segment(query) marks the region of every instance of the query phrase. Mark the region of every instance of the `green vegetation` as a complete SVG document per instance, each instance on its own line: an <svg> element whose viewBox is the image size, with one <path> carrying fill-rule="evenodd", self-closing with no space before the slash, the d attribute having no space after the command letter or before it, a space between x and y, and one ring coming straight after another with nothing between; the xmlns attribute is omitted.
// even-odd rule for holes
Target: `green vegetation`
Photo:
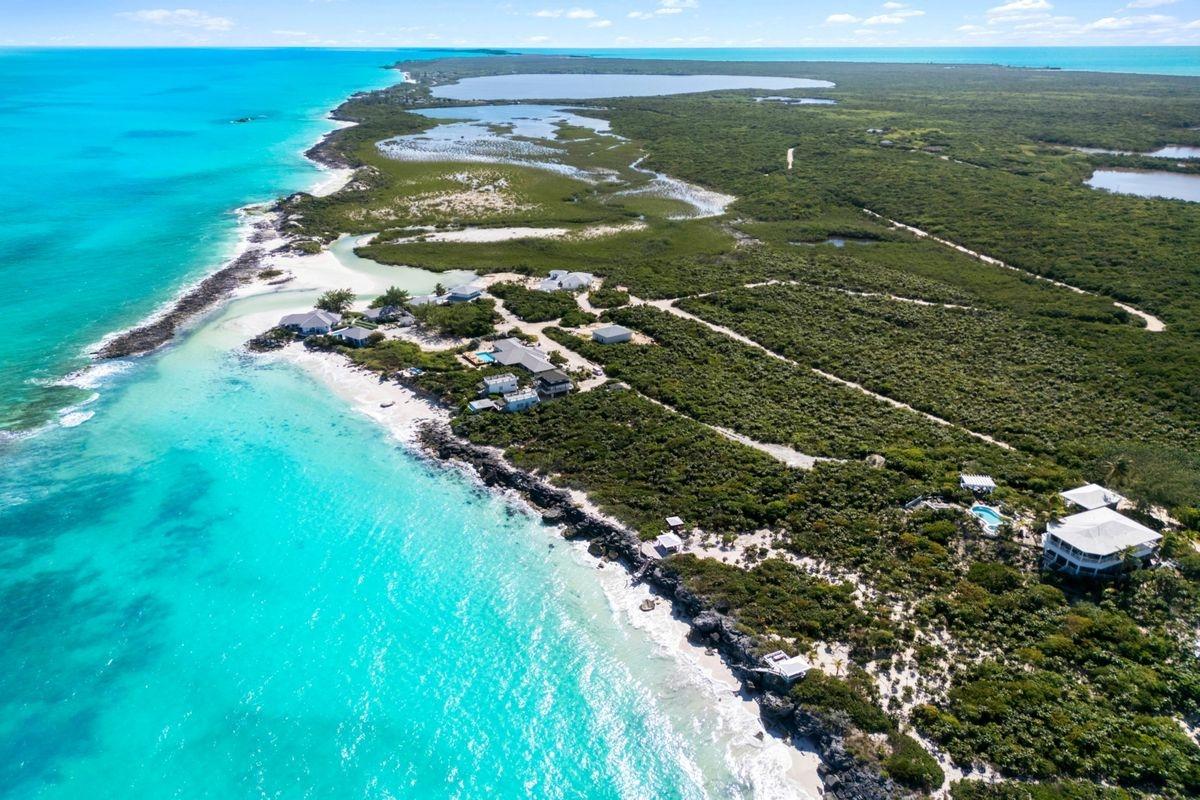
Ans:
<svg viewBox="0 0 1200 800"><path fill-rule="evenodd" d="M544 322L558 319L568 312L578 310L578 305L572 293L565 291L547 292L529 289L516 283L499 283L492 286L488 291L505 302L505 307L520 319L529 322Z"/></svg>
<svg viewBox="0 0 1200 800"><path fill-rule="evenodd" d="M381 308L391 306L401 308L406 307L411 297L408 291L391 285L385 292L374 299L370 304L369 308Z"/></svg>
<svg viewBox="0 0 1200 800"><path fill-rule="evenodd" d="M340 314L346 311L354 299L354 292L350 289L337 289L327 291L320 296L315 304L316 308Z"/></svg>
<svg viewBox="0 0 1200 800"><path fill-rule="evenodd" d="M485 336L494 332L494 325L501 319L495 311L495 302L487 298L470 302L442 304L429 304L418 306L412 310L414 317L423 324L441 334L465 338L475 338Z"/></svg>
<svg viewBox="0 0 1200 800"><path fill-rule="evenodd" d="M1078 480L1103 481L1142 504L1163 503L1190 529L1200 525L1200 278L1191 256L1200 249L1200 205L1108 195L1080 185L1097 164L1146 166L1144 159L1081 155L1052 144L1144 149L1168 143L1200 144L1195 79L936 66L610 61L533 56L442 60L405 65L415 74L447 78L500 71L720 72L829 78L839 105L798 107L753 102L753 91L609 100L589 113L609 119L623 142L565 127L556 142L573 166L616 170L629 185L628 163L644 149L648 166L739 198L725 219L673 219L679 204L521 167L391 162L373 144L432 124L404 110L430 103L422 85L356 97L339 113L362 124L333 135L327 147L358 169L353 187L330 198L287 201L315 247L341 232L382 232L361 254L385 263L534 275L577 265L606 279L589 300L609 318L648 334L654 344L602 346L558 328L546 333L634 388L577 394L523 414L459 417L455 429L566 486L585 490L606 510L650 538L669 513L698 521L711 536L729 538L768 527L781 549L862 581L868 600L850 598L846 584L807 576L781 558L752 557L750 569L684 555L669 561L687 582L763 644L847 645L852 659L834 676L811 672L791 693L799 706L844 726L848 750L919 793L941 785L943 773L904 725L910 724L964 766L986 762L1013 782L954 784L956 800L1124 800L1147 792L1172 799L1200 795L1200 751L1177 722L1200 711L1200 672L1188 647L1200 618L1200 557L1187 530L1166 535L1162 565L1098 586L1038 573L1036 533L1061 508L1055 492ZM454 403L470 397L480 376L447 353L423 355L411 345L390 341L347 354L379 372L424 369L411 380ZM966 503L954 482L959 470L989 471L1003 484L995 499L1019 524L990 538L958 510L903 512L902 504L923 492ZM527 225L581 228L636 220L647 225L615 234L475 243L429 241L410 226ZM495 292L518 317L573 327L590 320L568 296L501 284ZM1081 295L898 232L861 212L864 207L1104 296ZM490 334L496 318L489 302L420 309L427 325L465 338ZM814 367L1016 447L1009 452L822 379ZM836 460L800 471L720 436L707 425ZM642 299L681 298L679 308L742 333L795 365L656 309L627 304ZM872 675L912 669L920 696L881 695ZM1160 315L1168 330L1151 334L1114 299ZM830 236L870 241L838 249L824 243ZM887 128L888 149L867 128ZM886 459L877 469L861 460L875 453ZM783 153L795 147L795 167L787 171ZM501 201L479 206L477 190Z"/></svg>

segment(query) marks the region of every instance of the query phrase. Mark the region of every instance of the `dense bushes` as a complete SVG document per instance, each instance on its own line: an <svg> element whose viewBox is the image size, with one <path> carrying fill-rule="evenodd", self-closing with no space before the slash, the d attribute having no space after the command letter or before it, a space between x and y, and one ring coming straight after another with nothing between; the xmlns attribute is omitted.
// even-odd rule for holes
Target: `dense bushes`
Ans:
<svg viewBox="0 0 1200 800"><path fill-rule="evenodd" d="M564 291L549 292L532 290L515 283L498 283L491 286L489 292L504 301L505 307L520 319L529 322L544 322L558 319L568 312L578 310L578 306L572 293Z"/></svg>
<svg viewBox="0 0 1200 800"><path fill-rule="evenodd" d="M475 338L485 336L494 331L494 325L500 318L495 311L494 301L487 299L482 299L471 302L416 306L412 313L420 322L442 334L464 338Z"/></svg>

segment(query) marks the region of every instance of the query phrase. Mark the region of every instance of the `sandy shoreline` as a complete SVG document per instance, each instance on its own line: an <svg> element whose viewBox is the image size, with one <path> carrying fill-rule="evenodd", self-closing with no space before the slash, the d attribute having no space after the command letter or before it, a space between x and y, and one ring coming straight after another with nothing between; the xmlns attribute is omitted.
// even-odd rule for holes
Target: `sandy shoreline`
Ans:
<svg viewBox="0 0 1200 800"><path fill-rule="evenodd" d="M598 573L615 620L642 632L690 675L689 682L736 730L738 743L750 753L745 776L759 797L795 797L797 789L815 800L823 795L816 753L802 750L765 730L756 701L741 692L741 684L724 660L687 641L688 623L673 615L670 601L659 597L654 611L639 611L642 602L654 596L649 586L632 584L627 570L616 566ZM264 204L242 208L237 240L222 267L192 283L136 326L110 334L88 349L93 352L121 336L174 314L183 298L250 251L262 252L256 267L281 269L292 279L279 285L250 279L197 309L150 352L199 327L211 323L219 312L225 312L218 322L249 338L273 326L280 315L309 309L317 292L348 285L359 295L381 291L380 278L355 269L327 249L313 256L274 252L287 243ZM449 422L449 412L402 385L380 380L377 375L356 367L340 354L308 351L298 344L256 358L291 364L305 371L354 410L381 426L397 442L428 457L417 443L418 426L428 422ZM97 361L67 378L75 385L100 388L105 377L128 369L129 357ZM309 193L320 195L333 194L350 180L354 170L315 161L323 172ZM97 393L84 402L63 410L61 426L83 424L94 412L81 408L99 398ZM495 492L536 517L535 509L509 491ZM603 517L587 496L576 492L575 501L582 508ZM601 563L586 553L586 543L578 543L576 558ZM438 461L443 468L458 469L456 464ZM354 124L339 121L335 130ZM473 469L465 471L482 485Z"/></svg>

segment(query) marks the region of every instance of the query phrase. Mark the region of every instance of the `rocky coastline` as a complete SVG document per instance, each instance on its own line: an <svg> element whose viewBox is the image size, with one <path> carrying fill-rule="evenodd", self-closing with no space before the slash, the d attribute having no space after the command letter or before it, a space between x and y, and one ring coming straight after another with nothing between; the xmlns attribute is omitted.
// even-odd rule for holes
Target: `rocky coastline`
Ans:
<svg viewBox="0 0 1200 800"><path fill-rule="evenodd" d="M735 621L689 590L679 576L660 562L649 563L641 551L641 541L633 532L589 513L573 502L570 493L510 464L493 450L464 441L443 423L422 423L416 441L428 455L440 461L468 466L487 487L515 491L535 508L547 524L563 526L566 538L589 541L589 552L620 563L633 575L641 574L641 579L670 601L674 612L689 623L693 643L720 651L747 692L757 700L764 719L793 738L811 741L822 762L819 771L827 800L887 800L909 794L890 779L865 764L848 751L844 734L849 722L798 708L786 695L786 688L756 655L754 639L739 630Z"/></svg>

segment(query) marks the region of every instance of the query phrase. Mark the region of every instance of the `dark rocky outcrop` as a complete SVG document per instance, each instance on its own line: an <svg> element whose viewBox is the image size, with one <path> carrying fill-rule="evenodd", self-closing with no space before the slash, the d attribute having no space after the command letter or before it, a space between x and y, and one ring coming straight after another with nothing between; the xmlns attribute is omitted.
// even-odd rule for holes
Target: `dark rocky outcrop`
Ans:
<svg viewBox="0 0 1200 800"><path fill-rule="evenodd" d="M788 697L778 677L765 668L758 656L753 638L741 630L733 619L717 611L683 584L681 577L659 561L648 565L636 533L599 518L576 506L568 493L527 472L515 468L493 450L472 444L458 437L442 423L427 423L421 428L419 440L428 453L441 460L467 464L487 486L515 490L534 506L548 523L564 526L567 538L589 540L589 552L598 557L615 554L631 572L643 574L643 579L671 600L676 613L689 620L691 641L721 652L747 690L757 698L762 715L773 728L812 743L822 761L819 771L826 790L825 800L885 800L910 794L872 766L861 761L847 751L844 740L850 721L812 713L796 706Z"/></svg>
<svg viewBox="0 0 1200 800"><path fill-rule="evenodd" d="M93 354L96 358L109 359L143 354L155 349L171 339L180 325L193 316L209 308L226 297L241 283L257 274L263 254L262 249L252 248L206 278L179 298L166 313L145 324L119 334L102 344Z"/></svg>

